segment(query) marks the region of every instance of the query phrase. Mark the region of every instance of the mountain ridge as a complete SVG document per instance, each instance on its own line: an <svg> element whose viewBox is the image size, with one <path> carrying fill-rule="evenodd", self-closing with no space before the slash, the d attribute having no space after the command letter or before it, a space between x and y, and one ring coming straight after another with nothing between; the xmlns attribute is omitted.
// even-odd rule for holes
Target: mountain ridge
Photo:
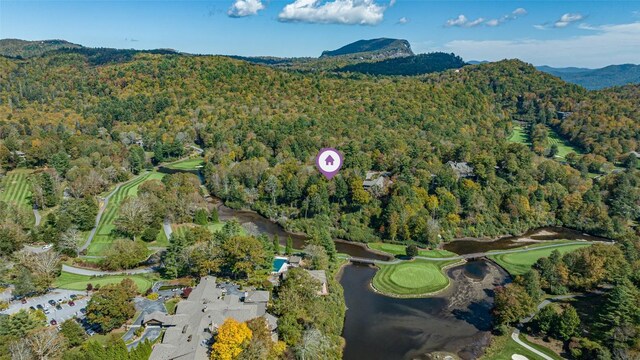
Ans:
<svg viewBox="0 0 640 360"><path fill-rule="evenodd" d="M415 55L411 49L410 43L406 40L401 39L383 38L376 38L378 39L360 40L356 41L343 46L335 50L324 50L319 58L342 56L353 56L365 59L380 60L399 57L411 56Z"/></svg>

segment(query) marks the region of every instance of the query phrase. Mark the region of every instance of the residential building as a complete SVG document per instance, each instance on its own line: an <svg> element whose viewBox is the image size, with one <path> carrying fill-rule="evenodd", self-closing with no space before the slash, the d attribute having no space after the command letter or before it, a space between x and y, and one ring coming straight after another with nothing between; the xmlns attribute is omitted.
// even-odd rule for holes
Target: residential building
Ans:
<svg viewBox="0 0 640 360"><path fill-rule="evenodd" d="M199 284L193 290L187 299L178 303L175 315L168 315L160 312L156 312L146 315L143 320L144 325L164 327L165 331L161 343L154 346L149 360L209 360L209 351L218 328L228 317L243 322L264 316L274 338L277 325L277 318L266 313L266 307L269 300L269 291L250 291L245 293L244 300L237 295L225 295L222 289L217 286L215 277L209 276L202 278Z"/></svg>
<svg viewBox="0 0 640 360"><path fill-rule="evenodd" d="M467 162L458 162L450 161L446 163L448 164L456 174L457 178L462 178L473 177L474 175L474 171L473 167L468 164Z"/></svg>

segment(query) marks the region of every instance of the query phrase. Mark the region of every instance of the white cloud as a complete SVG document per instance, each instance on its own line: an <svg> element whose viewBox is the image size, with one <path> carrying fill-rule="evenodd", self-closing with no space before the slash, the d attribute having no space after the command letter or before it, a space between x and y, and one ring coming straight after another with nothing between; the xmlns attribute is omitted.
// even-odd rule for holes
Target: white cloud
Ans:
<svg viewBox="0 0 640 360"><path fill-rule="evenodd" d="M389 5L389 7L393 7L395 5L396 1L397 0L390 0Z"/></svg>
<svg viewBox="0 0 640 360"><path fill-rule="evenodd" d="M498 18L491 19L487 20L481 17L475 20L469 20L465 15L461 14L456 18L447 20L445 24L446 27L464 27L468 28L475 27L480 25L484 25L490 27L496 27L509 21L514 20L518 18L527 14L527 10L523 8L518 8L513 11Z"/></svg>
<svg viewBox="0 0 640 360"><path fill-rule="evenodd" d="M230 7L227 13L230 17L243 17L255 15L261 10L263 10L265 7L261 0L235 0L234 4Z"/></svg>
<svg viewBox="0 0 640 360"><path fill-rule="evenodd" d="M600 67L612 64L631 63L637 63L640 58L640 21L627 24L606 25L591 28L594 32L587 35L569 37L562 39L548 39L544 40L534 39L510 40L457 40L446 43L443 47L425 49L429 51L436 51L453 52L467 59L480 59L494 61L506 58L518 58L537 65L590 67Z"/></svg>
<svg viewBox="0 0 640 360"><path fill-rule="evenodd" d="M519 16L526 15L528 13L526 9L522 8L517 8L511 13L514 15Z"/></svg>
<svg viewBox="0 0 640 360"><path fill-rule="evenodd" d="M479 25L483 23L485 20L484 18L480 18L473 20L469 20L465 15L461 14L456 18L447 20L445 24L446 27L474 27Z"/></svg>
<svg viewBox="0 0 640 360"><path fill-rule="evenodd" d="M535 25L533 26L537 29L543 30L551 27L556 28L565 28L574 23L585 19L586 17L579 13L565 13L557 20L551 23L547 22L543 24Z"/></svg>
<svg viewBox="0 0 640 360"><path fill-rule="evenodd" d="M640 11L632 11L632 16L636 17L640 17Z"/></svg>
<svg viewBox="0 0 640 360"><path fill-rule="evenodd" d="M409 19L405 17L401 17L398 21L397 23L400 24L407 24L409 21Z"/></svg>
<svg viewBox="0 0 640 360"><path fill-rule="evenodd" d="M343 24L376 25L382 21L386 7L378 4L373 0L333 0L329 1L315 0L295 0L294 2L287 5L283 8L278 17L278 21L287 22L328 23Z"/></svg>
<svg viewBox="0 0 640 360"><path fill-rule="evenodd" d="M567 13L563 15L562 14L561 18L554 23L554 27L559 28L563 28L574 22L579 21L584 19L583 15L578 13L572 14L574 13Z"/></svg>

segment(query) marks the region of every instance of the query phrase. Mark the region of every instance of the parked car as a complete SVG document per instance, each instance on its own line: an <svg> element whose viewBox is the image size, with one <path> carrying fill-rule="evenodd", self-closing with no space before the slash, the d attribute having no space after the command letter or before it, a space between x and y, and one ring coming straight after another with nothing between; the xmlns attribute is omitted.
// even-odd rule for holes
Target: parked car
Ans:
<svg viewBox="0 0 640 360"><path fill-rule="evenodd" d="M69 301L68 304L70 306L75 306L75 302L73 301Z"/></svg>
<svg viewBox="0 0 640 360"><path fill-rule="evenodd" d="M50 322L51 325L53 326L57 325L57 321L54 319L53 318Z"/></svg>
<svg viewBox="0 0 640 360"><path fill-rule="evenodd" d="M95 335L95 332L93 330L89 329L88 331L87 329L87 333L90 337L91 336Z"/></svg>
<svg viewBox="0 0 640 360"><path fill-rule="evenodd" d="M27 302L28 301L24 298L22 298L21 301L22 304L26 304Z"/></svg>
<svg viewBox="0 0 640 360"><path fill-rule="evenodd" d="M44 308L42 304L37 304L37 309L43 310Z"/></svg>
<svg viewBox="0 0 640 360"><path fill-rule="evenodd" d="M48 250L52 248L53 246L53 244L47 244L43 246L42 249L44 250Z"/></svg>
<svg viewBox="0 0 640 360"><path fill-rule="evenodd" d="M51 313L50 312L48 309L44 309L44 313L47 314Z"/></svg>
<svg viewBox="0 0 640 360"><path fill-rule="evenodd" d="M53 306L57 305L56 304L55 300L52 299L48 301L49 304Z"/></svg>
<svg viewBox="0 0 640 360"><path fill-rule="evenodd" d="M33 311L37 310L36 309L34 306L30 306L29 309Z"/></svg>
<svg viewBox="0 0 640 360"><path fill-rule="evenodd" d="M71 294L70 297L70 299L75 300L77 297L77 295L75 294Z"/></svg>
<svg viewBox="0 0 640 360"><path fill-rule="evenodd" d="M82 308L80 309L81 313L86 314L86 308Z"/></svg>
<svg viewBox="0 0 640 360"><path fill-rule="evenodd" d="M57 310L62 310L62 306L59 304L57 304L56 307Z"/></svg>

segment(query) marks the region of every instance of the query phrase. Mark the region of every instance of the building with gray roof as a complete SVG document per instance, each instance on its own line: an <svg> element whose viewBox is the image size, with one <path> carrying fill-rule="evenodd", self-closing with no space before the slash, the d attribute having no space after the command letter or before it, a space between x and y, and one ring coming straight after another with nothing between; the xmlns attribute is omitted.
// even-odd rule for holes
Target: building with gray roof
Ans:
<svg viewBox="0 0 640 360"><path fill-rule="evenodd" d="M232 318L238 321L243 322L264 316L271 331L274 336L277 325L277 318L266 313L266 307L269 300L269 291L251 291L246 293L244 302L238 295L224 295L223 291L216 284L216 277L208 276L202 278L199 284L193 290L187 299L178 303L175 315L168 315L158 312L146 315L143 320L145 325L154 325L166 328L161 343L154 346L150 360L207 360L209 356L209 351L218 327L222 325L227 318Z"/></svg>

